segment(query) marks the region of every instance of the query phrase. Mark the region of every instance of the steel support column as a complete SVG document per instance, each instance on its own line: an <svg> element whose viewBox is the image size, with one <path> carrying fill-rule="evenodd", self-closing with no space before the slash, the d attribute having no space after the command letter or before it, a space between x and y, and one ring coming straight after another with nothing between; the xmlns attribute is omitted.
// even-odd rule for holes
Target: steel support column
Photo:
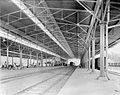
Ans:
<svg viewBox="0 0 120 95"><path fill-rule="evenodd" d="M92 43L92 72L96 71L95 70L95 38L93 36Z"/></svg>
<svg viewBox="0 0 120 95"><path fill-rule="evenodd" d="M107 70L108 60L108 25L109 21L110 17L109 19L110 12L109 14L110 10L109 8L110 8L108 4L107 16L106 29L106 45L105 43L106 47L106 68Z"/></svg>
<svg viewBox="0 0 120 95"><path fill-rule="evenodd" d="M30 49L30 66L32 62L32 60L31 62L32 56L32 51Z"/></svg>
<svg viewBox="0 0 120 95"><path fill-rule="evenodd" d="M29 58L28 56L27 63L27 67L29 67Z"/></svg>
<svg viewBox="0 0 120 95"><path fill-rule="evenodd" d="M9 61L9 47L7 47L7 57L6 64L8 67Z"/></svg>
<svg viewBox="0 0 120 95"><path fill-rule="evenodd" d="M52 66L54 66L54 57L52 57Z"/></svg>
<svg viewBox="0 0 120 95"><path fill-rule="evenodd" d="M22 67L23 66L22 61L22 49L20 49L20 67Z"/></svg>
<svg viewBox="0 0 120 95"><path fill-rule="evenodd" d="M55 66L56 62L55 57L53 59L54 61L53 66Z"/></svg>
<svg viewBox="0 0 120 95"><path fill-rule="evenodd" d="M46 58L46 67L47 67L47 53L45 57L46 57L45 60Z"/></svg>
<svg viewBox="0 0 120 95"><path fill-rule="evenodd" d="M51 66L51 62L49 57L49 63L50 61L49 66Z"/></svg>
<svg viewBox="0 0 120 95"><path fill-rule="evenodd" d="M90 70L91 62L91 58L90 60L91 56L91 44L89 47L89 53L88 51L89 57L88 55L89 59L88 66L88 70Z"/></svg>
<svg viewBox="0 0 120 95"><path fill-rule="evenodd" d="M39 66L39 53L37 53L36 57L37 55L37 66Z"/></svg>
<svg viewBox="0 0 120 95"><path fill-rule="evenodd" d="M12 66L14 64L13 55L12 57Z"/></svg>
<svg viewBox="0 0 120 95"><path fill-rule="evenodd" d="M108 70L107 72L108 66L108 25L110 18L110 0L108 0L107 15L106 28L106 42L105 40L106 44L105 43L106 47L106 60L105 64L106 62L105 66L106 76L109 81L110 79L108 76Z"/></svg>
<svg viewBox="0 0 120 95"><path fill-rule="evenodd" d="M104 66L104 43L105 45L104 40L105 35L104 37L105 29L105 23L101 22L100 29L100 76L98 77L105 77Z"/></svg>
<svg viewBox="0 0 120 95"><path fill-rule="evenodd" d="M107 74L107 69L108 55L108 28L109 14L109 3L107 9L108 9L107 12L107 24L102 18L102 21L100 23L100 74L98 78L96 79L99 79L101 77L107 77L108 81L109 79L109 78ZM104 45L106 48L106 56L104 56ZM103 15L103 8L102 10L102 17ZM105 35L106 32L106 37ZM106 57L106 61L105 59Z"/></svg>
<svg viewBox="0 0 120 95"><path fill-rule="evenodd" d="M41 51L41 66L43 66L43 56Z"/></svg>

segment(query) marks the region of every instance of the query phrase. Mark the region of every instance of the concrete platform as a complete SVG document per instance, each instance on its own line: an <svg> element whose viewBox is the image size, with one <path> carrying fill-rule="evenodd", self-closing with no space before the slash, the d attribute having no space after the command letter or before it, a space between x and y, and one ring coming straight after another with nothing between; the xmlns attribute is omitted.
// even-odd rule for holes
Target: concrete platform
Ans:
<svg viewBox="0 0 120 95"><path fill-rule="evenodd" d="M57 95L57 94L64 85L71 75L76 68L77 67L72 67L68 66L64 67L59 67L59 66L57 67L45 67L37 68L33 68L18 70L1 70L0 73L0 95L44 95Z"/></svg>
<svg viewBox="0 0 120 95"><path fill-rule="evenodd" d="M99 71L97 71L94 73L90 73L90 71L88 71L85 69L83 69L77 68L66 83L64 87L61 90L58 95L120 95L120 92L115 91L118 90L120 90L120 76L115 75L111 74L109 74L110 80L103 79L97 80L96 79L99 75Z"/></svg>

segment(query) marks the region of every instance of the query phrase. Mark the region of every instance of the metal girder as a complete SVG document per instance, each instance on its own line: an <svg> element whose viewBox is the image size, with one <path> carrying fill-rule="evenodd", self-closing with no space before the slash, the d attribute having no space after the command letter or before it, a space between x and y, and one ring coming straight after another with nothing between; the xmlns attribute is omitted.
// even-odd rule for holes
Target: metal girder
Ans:
<svg viewBox="0 0 120 95"><path fill-rule="evenodd" d="M24 34L22 31L18 30L13 31L15 28L13 26L5 24L7 23L1 20L0 23L0 27L4 27L5 28L10 30L8 31L11 31L16 34L18 34L22 36L23 36L23 38L27 39L28 40L35 43L36 44L37 44L42 47L49 50L53 51L53 50L45 46L41 43L31 37L25 37L24 38ZM17 38L17 37L16 36L16 38Z"/></svg>
<svg viewBox="0 0 120 95"><path fill-rule="evenodd" d="M78 27L83 31L79 34L82 34L82 32L87 34L87 31L80 26Z"/></svg>
<svg viewBox="0 0 120 95"><path fill-rule="evenodd" d="M118 27L120 26L120 24L118 24L114 25L108 26L108 29Z"/></svg>
<svg viewBox="0 0 120 95"><path fill-rule="evenodd" d="M82 44L81 44L79 40L78 43L84 47L86 50L86 47Z"/></svg>
<svg viewBox="0 0 120 95"><path fill-rule="evenodd" d="M12 0L12 2L22 10L37 26L38 24L38 27L42 29L48 36L62 48L70 57L74 57L74 56L69 46L66 47L69 49L66 50L64 46L63 48L63 44L59 42L61 41L59 40L58 42L58 38L57 40L55 36L52 35L54 34L51 34L48 30L36 16L32 13L24 3L20 0ZM65 43L65 42L64 41L64 43ZM67 45L67 42L66 43Z"/></svg>
<svg viewBox="0 0 120 95"><path fill-rule="evenodd" d="M81 1L93 3L96 3L96 1L94 0L78 0Z"/></svg>
<svg viewBox="0 0 120 95"><path fill-rule="evenodd" d="M110 22L119 21L120 19L116 17L119 17L120 15L119 13L117 16L116 14L116 16L112 18L112 20L107 21ZM118 22L116 25L114 25L108 26L108 29L115 28L115 27L119 27L120 25ZM118 10L120 10L119 8L112 6L113 7L117 9ZM109 17L109 19L110 19L110 18ZM116 18L116 19L115 20L115 18Z"/></svg>
<svg viewBox="0 0 120 95"><path fill-rule="evenodd" d="M18 54L19 56L20 53L19 52L11 51L9 49L9 53ZM22 53L22 55L30 56L29 55L29 54ZM37 56L34 55L30 55L35 57ZM5 51L7 51L6 49Z"/></svg>
<svg viewBox="0 0 120 95"><path fill-rule="evenodd" d="M120 2L111 1L110 4L120 4Z"/></svg>
<svg viewBox="0 0 120 95"><path fill-rule="evenodd" d="M57 56L62 58L64 58L59 55L44 48L32 42L30 42L30 41L15 35L13 35L7 31L1 28L0 27L0 31L1 35L0 36L4 38L7 38L8 39L16 42L27 46L37 50L45 52L55 56ZM66 59L65 57L64 59Z"/></svg>
<svg viewBox="0 0 120 95"><path fill-rule="evenodd" d="M102 18L103 22L107 13L107 10L110 0L107 0L107 1L104 11Z"/></svg>
<svg viewBox="0 0 120 95"><path fill-rule="evenodd" d="M27 39L33 42L42 46L42 47L48 48L44 46L42 44L42 43L39 42L31 37L25 37L25 36L24 32L23 32L19 30L14 30L17 29L12 26L7 24L6 23L6 22L2 20L0 22L0 27L4 27L4 28L9 30L10 31L11 31L16 34L23 36L22 37Z"/></svg>
<svg viewBox="0 0 120 95"><path fill-rule="evenodd" d="M87 10L90 14L94 15L93 10L90 8L85 4L83 4L85 3L80 0L76 0L79 4Z"/></svg>
<svg viewBox="0 0 120 95"><path fill-rule="evenodd" d="M120 18L116 19L114 19L109 21L109 22L113 22L118 21L120 20Z"/></svg>
<svg viewBox="0 0 120 95"><path fill-rule="evenodd" d="M100 19L96 16L95 15L94 11L88 6L83 2L79 0L75 0L83 7L93 16L100 21ZM96 2L97 4L97 1Z"/></svg>
<svg viewBox="0 0 120 95"><path fill-rule="evenodd" d="M94 10L94 14L95 13L92 17L90 25L88 32L88 33L86 40L86 44L90 36L90 34L92 31L92 29L94 25L96 18L98 14L98 13L102 0L97 0Z"/></svg>
<svg viewBox="0 0 120 95"><path fill-rule="evenodd" d="M48 8L39 6L34 6L26 2L24 2L24 3L29 5L33 7L44 9L57 10L62 10L69 11L73 11L80 12L78 11L83 12L87 12L89 11L77 9L71 9L63 8L59 8L47 7Z"/></svg>
<svg viewBox="0 0 120 95"><path fill-rule="evenodd" d="M116 7L112 5L110 6L120 11L120 8Z"/></svg>
<svg viewBox="0 0 120 95"><path fill-rule="evenodd" d="M74 12L62 18L63 19L65 19L71 16L77 12Z"/></svg>
<svg viewBox="0 0 120 95"><path fill-rule="evenodd" d="M84 27L88 27L89 29L90 25L80 24L76 24L80 27L83 26Z"/></svg>
<svg viewBox="0 0 120 95"><path fill-rule="evenodd" d="M89 15L83 19L79 22L78 21L79 24L83 22L91 16L92 15Z"/></svg>
<svg viewBox="0 0 120 95"><path fill-rule="evenodd" d="M57 8L53 8L47 7L48 8L44 7L40 7L31 5L33 6L28 8L29 9L34 7L44 9L46 10L42 11L43 12L48 9L56 10L61 11L65 10L68 11L73 11L80 12L78 11L85 12L89 12L85 10L81 10L71 9ZM19 11L16 11L3 15L0 16L0 18L6 16L11 15L16 13L21 12L21 10L17 10Z"/></svg>
<svg viewBox="0 0 120 95"><path fill-rule="evenodd" d="M84 43L85 41L79 34L78 36Z"/></svg>
<svg viewBox="0 0 120 95"><path fill-rule="evenodd" d="M31 36L40 34L44 34L44 32L40 32L36 33L29 33L25 34L24 38L26 36Z"/></svg>

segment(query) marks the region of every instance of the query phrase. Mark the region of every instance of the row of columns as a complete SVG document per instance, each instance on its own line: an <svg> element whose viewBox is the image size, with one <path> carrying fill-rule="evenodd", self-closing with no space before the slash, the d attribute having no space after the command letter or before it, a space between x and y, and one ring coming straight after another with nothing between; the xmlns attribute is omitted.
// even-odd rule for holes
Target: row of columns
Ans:
<svg viewBox="0 0 120 95"><path fill-rule="evenodd" d="M23 56L21 55L23 55L22 51L23 51L21 47L22 46L19 46L19 50L20 54L19 52L20 56L20 67L22 67L23 66L22 61ZM9 46L7 46L6 49L7 54L6 57L6 65L9 65ZM32 51L30 49L30 53L27 63L27 64L31 63L29 64L32 64L32 60L31 62L32 56ZM2 66L1 59L1 37L0 40L0 63ZM37 66L39 66L39 60L38 62L39 58L39 54L38 52L36 58L37 56ZM41 54L41 66L43 66L43 62L42 51ZM12 57L12 65L13 63L13 55ZM29 63L29 58L30 58L30 62Z"/></svg>
<svg viewBox="0 0 120 95"><path fill-rule="evenodd" d="M109 11L110 13L110 6L108 3L107 12L107 21L102 20L100 23L100 74L98 78L99 79L101 77L107 77L108 81L109 79L109 78L107 74L108 59L108 24L110 17L109 18L110 14ZM93 35L93 38L90 42L89 40L88 57L89 61L88 62L88 70L90 70L91 66L92 65L92 71L93 73L95 70L95 38ZM92 63L91 65L91 57L92 59ZM92 40L92 45L91 43ZM105 35L106 33L106 37Z"/></svg>
<svg viewBox="0 0 120 95"><path fill-rule="evenodd" d="M7 65L8 66L9 65L9 57L10 55L9 55L9 52L12 52L8 50L10 49L10 47L12 45L12 43L14 43L13 41L10 45L8 44L8 39L7 39L7 45L6 45L6 61L5 61L5 65ZM25 49L22 47L22 45L18 45L19 48L19 62L20 62L20 64L19 63L20 67L23 67L22 59L23 59L23 56L24 54L23 54L23 50ZM39 66L40 64L39 64L39 59L42 61L40 62L42 67L43 66L43 53L41 51L40 56L39 53L36 52L36 60L37 60L36 66ZM48 61L51 62L51 64L49 64L49 66L54 66L54 62L56 62L55 57L52 57L51 59L49 58L50 60L48 60L47 54L45 55L45 58L44 58L46 62L46 63L48 63ZM29 57L27 58L27 66L29 66L29 64L32 64L32 50L30 50L30 53L26 55ZM1 49L1 37L0 37L0 63L2 65L3 63L1 63L1 51L3 50ZM13 60L13 56L11 56L12 57L12 65L14 65L14 60ZM18 54L17 51L16 54ZM48 66L47 64L45 65ZM39 58L39 57L41 57ZM14 52L13 52L14 53Z"/></svg>
<svg viewBox="0 0 120 95"><path fill-rule="evenodd" d="M24 66L23 65L22 61L23 55L23 50L20 45L19 47L20 61L20 67ZM31 65L32 63L32 50L30 50L30 52L27 62L28 67L30 63ZM7 47L7 54L6 58L7 56L6 65L9 65L9 47ZM36 53L36 56L37 64L35 65L39 66L40 65L39 62L39 53ZM41 53L40 58L41 62L41 66L43 66L43 53L41 51L40 55ZM0 44L0 64L1 62L1 42ZM47 63L48 62L47 58L47 54L45 55L46 59L45 57L45 62ZM53 62L51 65L49 63L49 67L50 66L53 66ZM13 56L12 58L12 65L13 63ZM46 66L47 68L48 65L46 63ZM54 59L55 61L55 58L51 59L53 60ZM29 60L30 60L30 61L29 62ZM50 60L49 59L49 61L50 61Z"/></svg>
<svg viewBox="0 0 120 95"><path fill-rule="evenodd" d="M107 68L108 60L107 62L108 58L108 30L106 29L107 27L106 23L101 23L100 26L100 76L103 77L105 76L105 67L107 70ZM91 67L89 66L92 66L92 72L96 71L95 70L95 40L93 37L92 41L92 45L91 42L90 40L90 42L88 50L89 51L88 54L89 61L88 62L88 69L90 70ZM105 30L106 32L106 37L105 34ZM106 53L103 51L107 50L106 51ZM92 59L92 63L91 65L91 61ZM106 56L104 55L106 54Z"/></svg>
<svg viewBox="0 0 120 95"><path fill-rule="evenodd" d="M43 54L41 50L40 56L39 55L39 53L36 53L36 57L37 63L36 65L39 66L40 65L43 66ZM9 54L10 50L9 52L10 45L8 45L8 41L7 39L6 53L6 59L5 63L8 67L9 63ZM22 59L23 57L23 50L22 45L19 45L19 49L20 61L20 65L19 63L20 67L23 67ZM29 66L29 64L32 64L32 50L30 50L30 54L28 56L27 62L27 66ZM0 63L2 66L1 59L1 50L2 52L1 45L1 36L0 38ZM47 63L48 62L47 57L47 53L45 58L46 62ZM13 55L12 57L12 66L14 64ZM40 63L39 65L39 57L40 57L41 63L40 61L41 65ZM54 66L53 65L53 63L50 65L49 63L49 66ZM56 60L55 59L54 56L51 60L54 60L52 59ZM46 67L47 65L46 63ZM49 60L49 61L50 61L50 60Z"/></svg>
<svg viewBox="0 0 120 95"><path fill-rule="evenodd" d="M89 58L88 63L88 70L90 70L92 65L92 71L93 73L95 70L95 38L92 39L92 44L90 40L89 42L88 53L88 60ZM92 64L90 63L92 62ZM91 60L92 60L92 61L91 61Z"/></svg>
<svg viewBox="0 0 120 95"><path fill-rule="evenodd" d="M42 50L41 53L40 58L41 62L40 63L42 64L39 64L39 53L36 53L36 59L37 61L36 66L41 66L39 65L43 66L43 61ZM31 65L32 63L32 50L30 50L30 54L28 60L28 66L30 62ZM29 60L30 60L30 61L29 62Z"/></svg>

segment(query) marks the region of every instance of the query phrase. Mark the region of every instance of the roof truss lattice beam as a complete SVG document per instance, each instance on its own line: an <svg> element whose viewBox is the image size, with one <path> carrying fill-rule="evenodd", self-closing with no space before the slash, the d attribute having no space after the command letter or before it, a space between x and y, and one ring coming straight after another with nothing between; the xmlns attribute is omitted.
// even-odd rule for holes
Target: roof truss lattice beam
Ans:
<svg viewBox="0 0 120 95"><path fill-rule="evenodd" d="M96 16L95 15L95 12L88 6L82 1L80 0L75 0L83 7L93 16L95 16L96 20L97 18L100 22L100 19Z"/></svg>
<svg viewBox="0 0 120 95"><path fill-rule="evenodd" d="M37 27L40 27L48 36L62 48L70 57L74 57L74 55L71 55L61 44L48 30L47 29L38 19L29 9L25 4L24 6L24 3L20 0L10 0L23 11L35 24L39 26Z"/></svg>
<svg viewBox="0 0 120 95"><path fill-rule="evenodd" d="M87 2L96 3L96 1L94 0L78 0L81 1Z"/></svg>
<svg viewBox="0 0 120 95"><path fill-rule="evenodd" d="M0 29L0 35L1 33L0 37L1 37L11 40L11 41L19 43L32 48L37 50L45 52L51 55L52 55L63 58L63 57L59 56L59 55L48 50L42 47L41 47L38 45L32 42L30 42L30 41L15 35L13 35L7 31L1 28ZM64 58L64 59L65 59L66 58Z"/></svg>
<svg viewBox="0 0 120 95"><path fill-rule="evenodd" d="M97 0L94 10L94 14L95 13L92 17L90 25L88 32L88 34L86 40L86 44L88 40L92 31L95 21L99 11L99 9L101 5L102 0Z"/></svg>

